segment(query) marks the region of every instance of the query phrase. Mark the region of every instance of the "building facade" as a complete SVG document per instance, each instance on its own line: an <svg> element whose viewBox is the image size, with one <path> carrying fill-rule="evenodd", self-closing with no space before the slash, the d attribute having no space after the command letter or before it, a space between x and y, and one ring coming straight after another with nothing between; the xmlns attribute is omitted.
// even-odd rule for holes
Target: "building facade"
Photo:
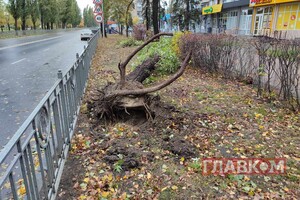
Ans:
<svg viewBox="0 0 300 200"><path fill-rule="evenodd" d="M200 0L202 14L202 32L213 33L224 33L236 35L252 35L256 36L260 35L279 36L287 38L300 38L300 0Z"/></svg>
<svg viewBox="0 0 300 200"><path fill-rule="evenodd" d="M252 27L252 35L266 35L275 36L279 34L283 37L290 38L300 38L300 0L250 0L250 7L253 7L253 11L254 9L252 20L253 20Z"/></svg>
<svg viewBox="0 0 300 200"><path fill-rule="evenodd" d="M143 11L142 6L143 6L142 4L142 0L135 0L134 3L134 8L131 13L132 14L132 18L135 19L136 19L136 23L141 23L143 22L142 9Z"/></svg>

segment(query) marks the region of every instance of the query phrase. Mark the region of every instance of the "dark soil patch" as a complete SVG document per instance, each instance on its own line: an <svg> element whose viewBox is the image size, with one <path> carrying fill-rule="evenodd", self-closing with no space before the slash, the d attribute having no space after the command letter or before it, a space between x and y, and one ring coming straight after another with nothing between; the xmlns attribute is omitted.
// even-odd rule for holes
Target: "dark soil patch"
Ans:
<svg viewBox="0 0 300 200"><path fill-rule="evenodd" d="M192 158L196 156L196 148L185 140L179 137L175 137L177 138L173 138L169 141L165 141L167 142L163 144L163 148L167 150L168 150L174 154L179 156L182 157L188 158ZM166 138L163 139L166 140Z"/></svg>

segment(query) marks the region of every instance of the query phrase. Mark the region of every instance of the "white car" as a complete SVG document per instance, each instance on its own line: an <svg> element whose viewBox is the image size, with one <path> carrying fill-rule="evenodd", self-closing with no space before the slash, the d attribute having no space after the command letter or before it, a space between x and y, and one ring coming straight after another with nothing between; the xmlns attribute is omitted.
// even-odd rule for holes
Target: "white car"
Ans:
<svg viewBox="0 0 300 200"><path fill-rule="evenodd" d="M81 40L87 40L87 41L91 39L93 36L94 35L92 31L90 30L84 30L81 34L80 36Z"/></svg>

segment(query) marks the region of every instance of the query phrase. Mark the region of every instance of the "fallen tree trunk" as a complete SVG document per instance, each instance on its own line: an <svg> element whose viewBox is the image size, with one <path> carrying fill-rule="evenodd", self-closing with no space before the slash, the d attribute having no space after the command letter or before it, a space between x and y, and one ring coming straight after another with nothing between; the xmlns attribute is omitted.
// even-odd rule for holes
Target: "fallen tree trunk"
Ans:
<svg viewBox="0 0 300 200"><path fill-rule="evenodd" d="M155 69L156 68L156 64L160 59L161 58L157 55L156 55L152 58L150 58L146 60L140 65L137 67L136 68L133 72L129 73L126 77L126 81L136 81L142 83L145 79L149 77Z"/></svg>

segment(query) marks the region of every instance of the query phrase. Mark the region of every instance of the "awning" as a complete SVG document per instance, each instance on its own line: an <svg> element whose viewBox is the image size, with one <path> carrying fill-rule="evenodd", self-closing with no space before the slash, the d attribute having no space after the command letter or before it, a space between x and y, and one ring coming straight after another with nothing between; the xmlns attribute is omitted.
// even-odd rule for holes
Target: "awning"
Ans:
<svg viewBox="0 0 300 200"><path fill-rule="evenodd" d="M224 4L214 4L216 5L208 6L204 7L202 10L202 15L206 15L216 13L221 12L222 8L222 5Z"/></svg>

